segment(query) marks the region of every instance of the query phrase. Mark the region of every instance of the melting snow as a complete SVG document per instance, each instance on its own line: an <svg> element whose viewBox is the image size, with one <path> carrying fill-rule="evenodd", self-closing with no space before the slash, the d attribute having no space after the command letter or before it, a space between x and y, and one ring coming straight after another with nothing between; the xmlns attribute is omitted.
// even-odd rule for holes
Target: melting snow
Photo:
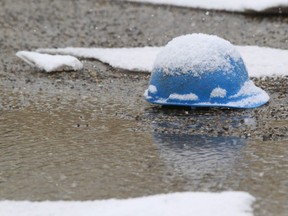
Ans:
<svg viewBox="0 0 288 216"><path fill-rule="evenodd" d="M213 90L211 93L210 96L212 98L218 97L223 98L226 96L227 92L225 89L218 87L214 89Z"/></svg>
<svg viewBox="0 0 288 216"><path fill-rule="evenodd" d="M152 85L149 85L148 90L149 92L153 93L153 94L157 92L157 90L156 86Z"/></svg>
<svg viewBox="0 0 288 216"><path fill-rule="evenodd" d="M188 100L193 101L198 100L198 96L197 95L192 93L188 94L178 94L174 93L170 95L169 98L170 99L183 100L187 101Z"/></svg>
<svg viewBox="0 0 288 216"><path fill-rule="evenodd" d="M237 46L237 48L241 54L242 57L246 65L247 71L248 69L249 76L253 77L276 76L288 76L288 50L284 50L271 48L267 47L249 46Z"/></svg>
<svg viewBox="0 0 288 216"><path fill-rule="evenodd" d="M198 8L209 9L220 10L233 11L237 11L241 12L250 10L257 11L263 11L270 8L276 8L287 7L288 5L288 1L286 0L259 0L255 1L251 0L252 1L244 0L190 0L127 0L125 1L138 2L144 2L156 4L171 5L186 7Z"/></svg>
<svg viewBox="0 0 288 216"><path fill-rule="evenodd" d="M147 197L122 200L110 199L112 200L86 201L48 201L40 202L18 201L0 201L0 216L37 216L39 215L44 216L80 216L78 215L93 216L97 215L106 216L163 216L189 216L193 215L210 216L253 216L251 205L256 199L249 194L244 192L229 192L215 193L193 192L187 192L185 193L178 193L162 195L158 195Z"/></svg>
<svg viewBox="0 0 288 216"><path fill-rule="evenodd" d="M229 56L235 61L237 61L241 58L239 53L233 45L228 41L213 35L199 34L190 34L188 35L180 36L175 38L168 43L162 50L158 55L156 59L154 64L154 68L162 68L166 74L172 74L179 73L183 74L188 73L193 73L194 76L200 76L204 72L212 72L218 69L220 69L228 72L231 68ZM181 68L182 69L177 72L176 70Z"/></svg>
<svg viewBox="0 0 288 216"><path fill-rule="evenodd" d="M160 50L158 47L154 47L122 48L77 48L67 47L69 48L47 49L39 49L36 51L40 53L57 54L66 55L70 55L81 58L87 58L91 59L91 58L99 60L105 63L107 63L113 67L125 69L133 71L147 71L147 67L152 69L154 61Z"/></svg>
<svg viewBox="0 0 288 216"><path fill-rule="evenodd" d="M251 81L247 81L239 91L238 93L230 97L231 98L243 97L247 97L237 101L229 102L225 104L213 103L208 102L195 104L195 105L208 106L216 106L235 107L239 107L237 108L246 107L254 107L255 104L260 104L265 103L269 100L269 96L265 91L258 87L254 85L255 84Z"/></svg>
<svg viewBox="0 0 288 216"><path fill-rule="evenodd" d="M83 58L91 58L99 60L112 66L128 70L139 71L146 71L151 72L153 68L153 65L157 55L158 55L164 47L120 48L73 48L46 49L39 49L38 51L42 53L70 55ZM235 46L240 53L245 63L248 73L250 77L280 76L288 76L288 50L284 50L264 47L250 46Z"/></svg>
<svg viewBox="0 0 288 216"><path fill-rule="evenodd" d="M244 96L259 95L263 93L263 90L260 88L255 86L253 82L254 81L249 80L248 82L247 80L237 94L234 95L229 98L235 98Z"/></svg>
<svg viewBox="0 0 288 216"><path fill-rule="evenodd" d="M161 98L160 98L154 102L161 104L166 104L167 103L167 99ZM146 98L146 99L150 99L148 98L150 97Z"/></svg>
<svg viewBox="0 0 288 216"><path fill-rule="evenodd" d="M42 54L35 52L24 51L20 51L16 53L17 56L30 65L38 68L47 72L60 71L65 69L70 70L79 70L83 68L83 66L81 62L76 58L72 56L62 55L54 55Z"/></svg>
<svg viewBox="0 0 288 216"><path fill-rule="evenodd" d="M144 93L144 97L147 99L152 98L148 95L148 91L149 92L153 94L154 94L158 91L157 90L156 86L152 85L149 85L148 89L146 89Z"/></svg>
<svg viewBox="0 0 288 216"><path fill-rule="evenodd" d="M246 98L236 102L230 102L226 104L226 106L235 107L250 107L254 105L254 104L265 103L268 101L269 101L269 95L264 91L259 88L262 92L263 93L260 93L251 97ZM259 87L254 86L257 88Z"/></svg>
<svg viewBox="0 0 288 216"><path fill-rule="evenodd" d="M148 99L152 97L148 96L148 89L146 89L143 95L146 99Z"/></svg>

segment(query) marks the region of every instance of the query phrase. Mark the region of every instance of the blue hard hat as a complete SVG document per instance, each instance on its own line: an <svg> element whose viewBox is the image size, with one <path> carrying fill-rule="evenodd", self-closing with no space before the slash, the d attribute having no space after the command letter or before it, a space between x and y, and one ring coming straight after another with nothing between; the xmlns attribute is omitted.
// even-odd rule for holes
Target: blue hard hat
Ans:
<svg viewBox="0 0 288 216"><path fill-rule="evenodd" d="M144 95L147 101L155 104L166 105L173 105L199 107L220 107L243 108L254 108L265 104L269 99L268 94L260 88L255 86L253 82L249 78L245 65L239 53L236 49L230 42L216 36L203 34L191 34L178 37L169 42L158 55L154 63L149 86Z"/></svg>

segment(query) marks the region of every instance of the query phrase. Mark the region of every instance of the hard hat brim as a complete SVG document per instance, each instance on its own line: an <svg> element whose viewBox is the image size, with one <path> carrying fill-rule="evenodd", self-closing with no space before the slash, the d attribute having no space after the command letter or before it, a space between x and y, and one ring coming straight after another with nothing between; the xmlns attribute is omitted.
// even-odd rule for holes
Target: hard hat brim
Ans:
<svg viewBox="0 0 288 216"><path fill-rule="evenodd" d="M170 97L166 98L161 98L157 96L157 93L153 95L149 95L147 90L145 97L146 100L151 103L161 105L177 106L204 107L215 107L238 108L255 108L263 105L269 101L269 96L265 91L258 87L254 85L255 84L251 81L247 81L249 82L249 91L245 93L242 93L241 90L234 96L227 98L225 102L218 103L216 102L196 100L187 100L183 99L184 97L181 99L171 99Z"/></svg>

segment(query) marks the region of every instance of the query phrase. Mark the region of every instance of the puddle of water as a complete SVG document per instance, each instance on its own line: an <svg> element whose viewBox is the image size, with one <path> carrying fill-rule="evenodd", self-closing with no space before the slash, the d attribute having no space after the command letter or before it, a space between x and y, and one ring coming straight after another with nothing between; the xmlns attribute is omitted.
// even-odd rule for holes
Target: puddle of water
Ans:
<svg viewBox="0 0 288 216"><path fill-rule="evenodd" d="M73 104L67 105L71 109L38 109L28 106L19 110L1 111L0 116L0 199L23 200L86 200L135 197L163 193L183 191L224 191L228 190L247 191L257 198L254 208L256 215L285 215L288 211L287 196L288 186L288 154L287 141L267 142L254 141L236 137L200 135L188 135L152 133L154 124L150 128L139 131L134 129L141 127L141 123L133 118L123 118L115 113L119 111L124 112L126 106L110 102L105 103L107 110L83 108L73 108ZM163 123L160 127L169 127L173 129L176 125Z"/></svg>
<svg viewBox="0 0 288 216"><path fill-rule="evenodd" d="M286 126L287 128L288 124L288 120L271 120L270 123L271 126L274 126L279 127L284 126L285 127Z"/></svg>
<svg viewBox="0 0 288 216"><path fill-rule="evenodd" d="M239 178L239 189L241 190L248 191L256 197L257 201L255 207L257 210L257 215L287 215L288 211L288 183L287 179L288 173L288 141L286 140L274 142L262 142L250 140L241 153L241 158L235 165L235 169L236 173L235 178Z"/></svg>
<svg viewBox="0 0 288 216"><path fill-rule="evenodd" d="M236 137L211 137L204 135L188 135L154 134L154 140L157 145L160 156L166 164L166 168L177 175L186 180L185 183L185 190L217 191L232 190L246 191L254 195L257 199L254 207L255 211L255 215L286 215L288 211L288 197L287 193L288 189L288 182L286 177L288 176L288 159L287 141L267 142L262 142L244 139Z"/></svg>
<svg viewBox="0 0 288 216"><path fill-rule="evenodd" d="M27 109L2 113L0 131L1 142L0 149L0 199L26 199L30 200L61 199L74 199L78 200L89 199L101 199L115 197L127 197L142 194L153 194L158 191L157 187L162 170L162 166L149 134L138 133L131 130L137 126L133 122L116 118L106 119L95 117L91 113L67 111L61 112L43 112Z"/></svg>
<svg viewBox="0 0 288 216"><path fill-rule="evenodd" d="M168 168L171 172L177 171L178 176L182 176L188 181L186 186L188 190L196 190L193 188L197 188L201 190L221 190L225 182L229 177L241 152L241 150L246 144L246 140L236 137L212 137L205 135L200 135L154 134L154 140L157 145L160 156L166 163Z"/></svg>

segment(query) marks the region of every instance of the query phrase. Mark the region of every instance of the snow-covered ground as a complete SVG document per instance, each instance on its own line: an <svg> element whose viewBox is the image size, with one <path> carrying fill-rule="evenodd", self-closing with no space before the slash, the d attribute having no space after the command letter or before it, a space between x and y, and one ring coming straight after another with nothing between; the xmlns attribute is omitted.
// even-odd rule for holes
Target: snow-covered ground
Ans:
<svg viewBox="0 0 288 216"><path fill-rule="evenodd" d="M151 73L156 57L163 47L153 47L131 48L78 48L68 47L70 48L48 49L38 49L37 52L52 54L70 55L81 58L97 59L114 67L134 71L147 71ZM246 65L250 77L280 76L288 75L288 50L284 50L265 47L251 46L235 46L240 53Z"/></svg>
<svg viewBox="0 0 288 216"><path fill-rule="evenodd" d="M188 192L184 193L178 193L162 195L158 195L147 197L119 200L113 199L109 200L89 201L48 201L40 202L18 201L0 201L0 215L3 216L53 216L81 216L79 215L92 216L136 216L192 216L192 215L199 216L249 216L253 215L251 206L255 199L254 197L247 193L243 192L225 192L219 193Z"/></svg>
<svg viewBox="0 0 288 216"><path fill-rule="evenodd" d="M288 7L288 0L258 0L256 1L240 0L189 0L127 0L125 1L136 2L140 2L156 4L168 5L172 5L184 7L198 8L207 9L221 10L232 11L236 11L241 12L249 10L256 11L262 11L270 8L281 7Z"/></svg>
<svg viewBox="0 0 288 216"><path fill-rule="evenodd" d="M156 58L162 47L150 47L128 48L79 48L67 47L69 48L49 49L38 49L37 52L51 54L71 55L79 58L83 58L94 59L99 60L112 66L112 67L124 69L134 71L146 71L151 72L153 67L154 62Z"/></svg>
<svg viewBox="0 0 288 216"><path fill-rule="evenodd" d="M65 69L72 70L79 70L83 68L83 64L76 58L72 56L62 55L54 55L42 54L34 52L24 51L20 51L16 53L17 56L30 65L38 68L47 72L50 72L57 71Z"/></svg>

